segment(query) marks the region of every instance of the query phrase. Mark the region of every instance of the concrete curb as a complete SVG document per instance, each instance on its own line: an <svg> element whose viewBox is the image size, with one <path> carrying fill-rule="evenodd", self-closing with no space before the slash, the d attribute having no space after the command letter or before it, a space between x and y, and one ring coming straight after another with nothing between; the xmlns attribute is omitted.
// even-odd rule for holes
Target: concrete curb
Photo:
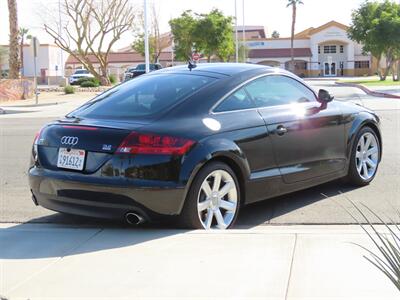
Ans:
<svg viewBox="0 0 400 300"><path fill-rule="evenodd" d="M378 97L389 98L396 99L400 99L400 96L395 95L382 92L374 91L369 89L365 86L361 84L351 83L344 83L336 81L335 84L339 86L349 87L353 87L358 88L365 92L367 94L371 96Z"/></svg>

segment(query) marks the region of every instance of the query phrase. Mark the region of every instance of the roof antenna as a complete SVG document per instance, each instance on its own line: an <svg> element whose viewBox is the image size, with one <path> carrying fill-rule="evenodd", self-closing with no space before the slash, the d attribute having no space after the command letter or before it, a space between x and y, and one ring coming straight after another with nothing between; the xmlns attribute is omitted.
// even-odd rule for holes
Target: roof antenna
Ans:
<svg viewBox="0 0 400 300"><path fill-rule="evenodd" d="M197 67L197 66L195 62L193 62L193 60L189 58L188 61L188 67L191 72L192 70L193 69Z"/></svg>

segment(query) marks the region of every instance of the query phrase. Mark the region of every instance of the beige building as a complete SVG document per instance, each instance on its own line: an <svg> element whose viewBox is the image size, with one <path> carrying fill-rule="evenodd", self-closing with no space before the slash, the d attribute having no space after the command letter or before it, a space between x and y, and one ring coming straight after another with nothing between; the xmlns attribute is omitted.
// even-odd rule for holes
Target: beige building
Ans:
<svg viewBox="0 0 400 300"><path fill-rule="evenodd" d="M295 73L303 77L312 76L354 76L371 75L376 72L376 64L371 55L362 53L362 46L349 39L347 33L348 27L335 21L331 21L321 26L314 28L312 27L296 34L294 41ZM266 65L288 69L291 58L290 52L291 44L290 38L255 38L246 40L246 44L249 49L248 62Z"/></svg>

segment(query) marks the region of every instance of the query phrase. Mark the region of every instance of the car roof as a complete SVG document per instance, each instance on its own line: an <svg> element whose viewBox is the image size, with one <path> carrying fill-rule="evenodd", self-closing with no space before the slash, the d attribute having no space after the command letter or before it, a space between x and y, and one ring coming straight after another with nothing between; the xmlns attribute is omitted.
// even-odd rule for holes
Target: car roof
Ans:
<svg viewBox="0 0 400 300"><path fill-rule="evenodd" d="M244 72L254 70L254 71L259 70L269 71L269 70L273 71L275 68L270 67L262 65L245 63L201 63L196 65L196 67L190 70L187 64L163 69L164 70L160 72L191 72L195 73L199 72L204 73L214 73L228 76L232 76Z"/></svg>

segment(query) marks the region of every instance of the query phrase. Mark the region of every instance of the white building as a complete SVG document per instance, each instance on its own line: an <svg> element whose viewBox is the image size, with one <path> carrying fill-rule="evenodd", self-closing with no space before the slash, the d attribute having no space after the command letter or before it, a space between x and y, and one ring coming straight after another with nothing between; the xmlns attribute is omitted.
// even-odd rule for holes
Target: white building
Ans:
<svg viewBox="0 0 400 300"><path fill-rule="evenodd" d="M68 55L65 51L61 50L58 46L50 44L40 44L37 55L37 59L36 72L38 80L38 84L58 84L61 82L62 74ZM20 71L23 78L33 79L35 73L34 64L34 59L33 48L29 45L23 45L23 63L22 67ZM8 59L5 59L3 64L1 67L2 70L8 70ZM4 45L3 47L8 47L8 45Z"/></svg>
<svg viewBox="0 0 400 300"><path fill-rule="evenodd" d="M363 55L362 50L362 46L349 39L347 33L348 27L335 21L332 21L316 28L311 27L295 35L294 44L295 68L295 73L302 76L349 76L372 75L376 70L376 64L370 55ZM291 59L290 51L291 45L291 38L268 38L262 39L258 38L245 41L249 49L248 62L284 68L288 70Z"/></svg>

